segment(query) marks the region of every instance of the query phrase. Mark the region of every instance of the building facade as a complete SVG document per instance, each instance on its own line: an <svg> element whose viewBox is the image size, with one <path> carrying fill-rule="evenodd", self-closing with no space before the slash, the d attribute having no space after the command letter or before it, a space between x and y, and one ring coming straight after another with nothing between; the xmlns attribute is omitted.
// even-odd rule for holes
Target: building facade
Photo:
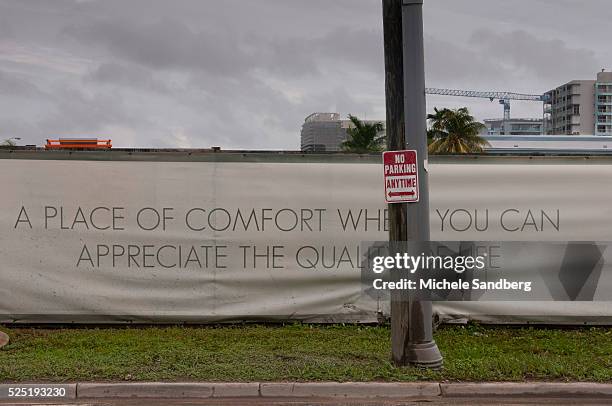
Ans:
<svg viewBox="0 0 612 406"><path fill-rule="evenodd" d="M545 133L551 135L612 135L612 72L599 72L596 80L574 80L546 93L544 106L545 120Z"/></svg>
<svg viewBox="0 0 612 406"><path fill-rule="evenodd" d="M491 136L514 135L541 135L543 132L543 120L535 118L512 118L508 120L500 119L485 119L484 123L486 127L481 133L481 135Z"/></svg>
<svg viewBox="0 0 612 406"><path fill-rule="evenodd" d="M307 152L315 152L340 151L340 145L346 138L346 130L342 128L342 124L338 113L313 113L305 119L301 132L301 150Z"/></svg>
<svg viewBox="0 0 612 406"><path fill-rule="evenodd" d="M305 152L337 152L342 150L342 144L347 138L347 130L352 124L350 120L340 120L340 113L313 113L305 119L301 132L301 150ZM361 120L366 123L384 123L384 121Z"/></svg>
<svg viewBox="0 0 612 406"><path fill-rule="evenodd" d="M612 72L600 72L595 86L595 126L596 124L595 133L597 135L612 135Z"/></svg>
<svg viewBox="0 0 612 406"><path fill-rule="evenodd" d="M612 137L608 136L580 135L559 135L557 136L552 135L548 136L487 136L483 137L490 143L484 149L490 152L507 153L512 153L519 152L526 153L530 152L535 153L587 153L591 152L600 154L607 153L612 154Z"/></svg>

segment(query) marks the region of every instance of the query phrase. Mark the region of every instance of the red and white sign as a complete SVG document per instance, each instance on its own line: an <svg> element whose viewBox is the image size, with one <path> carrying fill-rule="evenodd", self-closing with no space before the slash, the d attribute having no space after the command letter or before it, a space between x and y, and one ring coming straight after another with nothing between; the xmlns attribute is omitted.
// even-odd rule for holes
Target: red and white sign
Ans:
<svg viewBox="0 0 612 406"><path fill-rule="evenodd" d="M387 203L407 203L419 201L418 169L417 152L414 150L405 150L403 151L388 151L383 153L385 192L385 198Z"/></svg>

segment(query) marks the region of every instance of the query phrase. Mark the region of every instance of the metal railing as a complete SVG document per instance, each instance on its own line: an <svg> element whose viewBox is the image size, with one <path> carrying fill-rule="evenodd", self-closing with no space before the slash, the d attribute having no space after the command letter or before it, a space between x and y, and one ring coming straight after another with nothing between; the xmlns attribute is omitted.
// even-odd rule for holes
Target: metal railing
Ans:
<svg viewBox="0 0 612 406"><path fill-rule="evenodd" d="M45 149L112 149L112 140L84 139L47 139L46 142Z"/></svg>

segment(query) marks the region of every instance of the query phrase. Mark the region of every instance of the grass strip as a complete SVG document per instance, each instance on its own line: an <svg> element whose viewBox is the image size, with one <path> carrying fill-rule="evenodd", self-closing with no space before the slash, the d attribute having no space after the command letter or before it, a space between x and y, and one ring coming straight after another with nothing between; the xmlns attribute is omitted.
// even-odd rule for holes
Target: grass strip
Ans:
<svg viewBox="0 0 612 406"><path fill-rule="evenodd" d="M11 335L11 343L0 351L0 382L40 381L51 382L81 381L382 381L448 380L453 381L521 381L526 380L611 382L612 378L612 328L557 329L484 327L476 325L445 327L436 332L435 338L445 358L444 370L428 371L410 367L396 368L390 361L390 327L296 325L268 326L254 325L192 328L188 327L102 329L1 329Z"/></svg>

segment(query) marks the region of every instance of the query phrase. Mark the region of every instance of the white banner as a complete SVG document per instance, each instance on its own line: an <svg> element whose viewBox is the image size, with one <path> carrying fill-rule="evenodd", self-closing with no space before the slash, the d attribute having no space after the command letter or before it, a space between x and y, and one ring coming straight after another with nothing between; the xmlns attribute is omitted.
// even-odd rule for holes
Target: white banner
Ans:
<svg viewBox="0 0 612 406"><path fill-rule="evenodd" d="M207 322L245 320L372 321L388 313L388 306L360 294L360 242L387 239L382 163L169 162L40 160L0 159L1 194L0 207L0 322ZM458 159L430 165L431 230L433 240L520 241L608 241L612 227L612 165L560 159L500 159L475 162ZM609 302L498 302L494 303L438 303L434 309L444 318L469 318L492 322L611 323L612 309Z"/></svg>

